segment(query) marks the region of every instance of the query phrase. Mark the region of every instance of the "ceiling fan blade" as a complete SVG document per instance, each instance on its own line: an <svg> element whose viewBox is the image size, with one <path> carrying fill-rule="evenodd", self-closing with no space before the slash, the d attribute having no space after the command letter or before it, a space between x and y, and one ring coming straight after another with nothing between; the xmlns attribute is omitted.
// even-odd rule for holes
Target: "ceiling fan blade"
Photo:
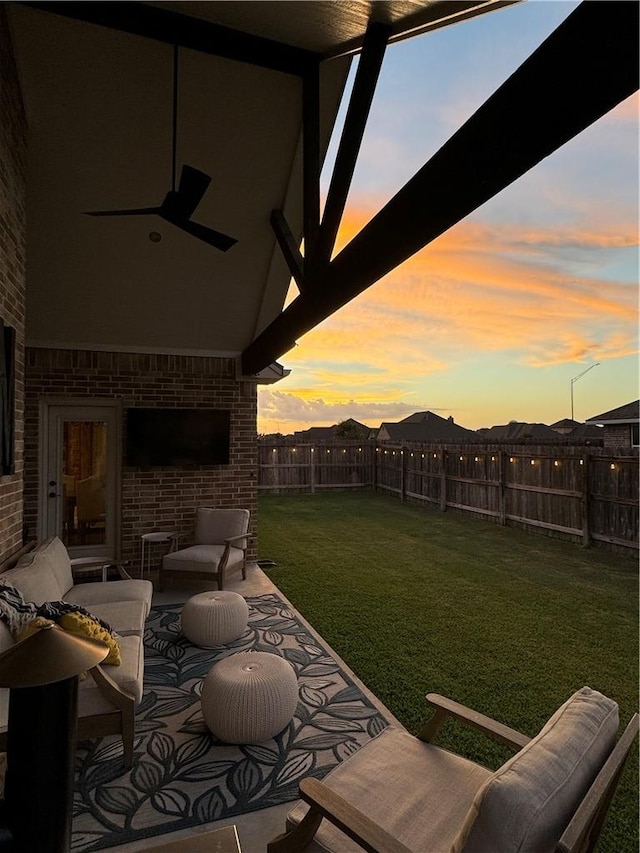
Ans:
<svg viewBox="0 0 640 853"><path fill-rule="evenodd" d="M238 242L236 239L203 225L187 220L173 220L173 224L189 234L205 242L219 250L225 252Z"/></svg>
<svg viewBox="0 0 640 853"><path fill-rule="evenodd" d="M85 215L98 216L122 216L153 215L160 214L162 208L154 207L148 208L130 209L116 210L94 211L89 211L85 212Z"/></svg>
<svg viewBox="0 0 640 853"><path fill-rule="evenodd" d="M187 219L191 216L202 199L211 181L211 177L199 170L186 164L182 167L177 194L179 195L181 211Z"/></svg>

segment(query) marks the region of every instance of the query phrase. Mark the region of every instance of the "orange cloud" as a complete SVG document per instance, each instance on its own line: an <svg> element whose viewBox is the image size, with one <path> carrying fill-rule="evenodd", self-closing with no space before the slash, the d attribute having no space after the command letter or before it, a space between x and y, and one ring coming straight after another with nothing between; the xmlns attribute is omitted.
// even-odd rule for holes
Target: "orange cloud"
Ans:
<svg viewBox="0 0 640 853"><path fill-rule="evenodd" d="M601 254L637 246L636 225L611 220L602 228L592 222L570 227L522 227L511 224L492 226L472 218L464 220L306 335L282 360L295 370L279 387L287 388L285 397L270 396L269 415L261 400L261 431L277 430L276 422L287 421L287 430L311 424L334 423L345 417L359 417L365 422L399 419L409 412L433 407L423 400L424 387L440 387L449 370L482 357L499 356L509 363L531 368L543 368L582 361L615 359L637 352L637 286L607 279L598 274ZM372 203L350 209L339 234L340 246L351 240L379 207ZM377 416L388 409L398 415Z"/></svg>

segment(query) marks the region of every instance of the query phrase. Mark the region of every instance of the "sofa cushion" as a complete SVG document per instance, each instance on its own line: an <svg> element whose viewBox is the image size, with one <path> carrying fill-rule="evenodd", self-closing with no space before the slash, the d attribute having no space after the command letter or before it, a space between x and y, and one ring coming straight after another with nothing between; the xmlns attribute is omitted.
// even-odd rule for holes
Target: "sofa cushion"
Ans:
<svg viewBox="0 0 640 853"><path fill-rule="evenodd" d="M411 850L431 853L448 851L477 791L491 774L489 770L432 744L426 743L395 727L388 727L329 773L324 780L329 787L383 827ZM344 853L362 853L362 848L325 820L305 852L328 850ZM289 828L301 821L309 807L301 801L287 815L287 824Z"/></svg>
<svg viewBox="0 0 640 853"><path fill-rule="evenodd" d="M248 509L224 509L204 507L199 507L196 511L196 519L195 542L199 544L223 544L227 538L241 534L246 533L248 529L250 513Z"/></svg>
<svg viewBox="0 0 640 853"><path fill-rule="evenodd" d="M66 548L57 535L43 541L32 551L27 554L23 554L15 568L6 573L25 571L26 575L20 575L21 583L26 583L29 591L13 581L10 582L21 590L26 600L40 604L44 601L59 601L73 585L73 575L71 571L71 562ZM33 570L38 575L28 575L29 568Z"/></svg>
<svg viewBox="0 0 640 853"><path fill-rule="evenodd" d="M146 604L141 601L124 601L120 602L107 602L103 604L92 604L88 613L110 625L114 632L120 636L135 635L142 635L145 627L146 611Z"/></svg>
<svg viewBox="0 0 640 853"><path fill-rule="evenodd" d="M144 605L145 619L149 612L153 591L153 585L149 580L130 579L105 582L92 582L79 584L72 587L65 596L65 600L71 603L83 606L90 610L94 605L120 602L141 601Z"/></svg>
<svg viewBox="0 0 640 853"><path fill-rule="evenodd" d="M141 701L143 689L143 677L144 657L141 636L127 636L119 639L122 662L121 666L108 668L105 672L119 687L134 697L136 704ZM78 715L83 717L115 710L113 706L98 687L89 673L87 678L79 682L78 703Z"/></svg>
<svg viewBox="0 0 640 853"><path fill-rule="evenodd" d="M163 557L162 567L166 570L177 571L217 572L218 568L226 547L222 545L196 545L168 554ZM244 553L241 549L230 547L227 568L243 563Z"/></svg>
<svg viewBox="0 0 640 853"><path fill-rule="evenodd" d="M32 551L21 556L16 567L2 574L2 578L22 592L25 600L39 604L48 601L57 601L65 597L65 593L73 586L71 566L67 550L59 538L53 537L46 540Z"/></svg>
<svg viewBox="0 0 640 853"><path fill-rule="evenodd" d="M452 853L484 853L488 850L506 853L551 853L578 806L615 744L619 723L617 704L600 693L584 686L566 701L550 719L537 736L495 773L478 792L460 833L453 846Z"/></svg>

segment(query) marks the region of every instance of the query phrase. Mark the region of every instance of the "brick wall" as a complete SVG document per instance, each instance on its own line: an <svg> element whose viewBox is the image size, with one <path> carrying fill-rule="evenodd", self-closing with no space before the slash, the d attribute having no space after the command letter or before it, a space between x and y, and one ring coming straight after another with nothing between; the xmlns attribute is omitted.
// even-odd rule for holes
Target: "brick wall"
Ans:
<svg viewBox="0 0 640 853"><path fill-rule="evenodd" d="M604 439L604 446L608 448L614 449L631 448L631 427L628 423L623 425L607 425L603 427Z"/></svg>
<svg viewBox="0 0 640 853"><path fill-rule="evenodd" d="M257 468L257 446L256 423L257 397L255 384L236 382L234 359L224 358L136 354L28 348L26 358L25 522L30 535L36 535L38 516L38 455L39 401L45 395L51 402L58 398L119 399L123 406L198 407L222 408L231 410L231 456L229 465L183 469L173 468L121 468L121 538L123 559L140 559L140 535L153 529L175 529L185 534L192 533L196 506L245 507L251 511L252 538L249 559L256 558Z"/></svg>
<svg viewBox="0 0 640 853"><path fill-rule="evenodd" d="M5 4L0 4L0 318L16 329L15 448L15 474L0 477L0 562L18 549L22 543L23 433L24 377L25 287L25 220L26 144L26 123L6 17Z"/></svg>

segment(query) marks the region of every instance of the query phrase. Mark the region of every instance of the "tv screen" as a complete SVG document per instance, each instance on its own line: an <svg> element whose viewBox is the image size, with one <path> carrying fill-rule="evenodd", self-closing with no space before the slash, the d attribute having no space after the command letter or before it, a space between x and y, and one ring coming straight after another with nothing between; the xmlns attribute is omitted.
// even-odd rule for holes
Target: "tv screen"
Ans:
<svg viewBox="0 0 640 853"><path fill-rule="evenodd" d="M230 411L213 409L147 408L129 408L127 412L126 447L126 464L130 466L146 467L161 466L196 466L229 464L230 438Z"/></svg>

